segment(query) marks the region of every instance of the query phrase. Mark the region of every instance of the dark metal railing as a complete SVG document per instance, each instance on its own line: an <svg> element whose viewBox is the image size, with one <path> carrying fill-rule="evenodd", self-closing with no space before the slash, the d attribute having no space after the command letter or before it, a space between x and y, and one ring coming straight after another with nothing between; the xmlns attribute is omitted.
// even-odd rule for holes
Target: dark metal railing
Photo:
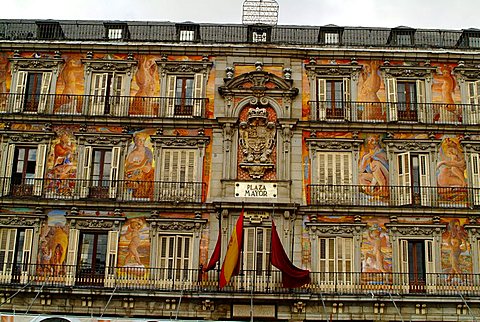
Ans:
<svg viewBox="0 0 480 322"><path fill-rule="evenodd" d="M203 117L208 99L206 98L183 98L161 97L125 96L105 96L83 95L49 94L30 94L0 93L0 113L30 113L54 115L77 115L108 116L127 117L131 116L140 117Z"/></svg>
<svg viewBox="0 0 480 322"><path fill-rule="evenodd" d="M59 199L74 200L78 199L101 200L110 200L126 202L188 202L199 203L204 200L204 193L206 184L202 182L179 182L157 181L125 180L89 180L54 178L58 175L54 169L44 179L26 178L22 179L6 177L0 178L0 193L5 197L21 198L28 197L41 197L49 199Z"/></svg>
<svg viewBox="0 0 480 322"><path fill-rule="evenodd" d="M414 186L408 186L344 185L311 184L307 186L307 202L309 205L354 206L402 206L456 208L463 208L480 206L480 188L460 187Z"/></svg>
<svg viewBox="0 0 480 322"><path fill-rule="evenodd" d="M480 274L472 274L426 273L422 274L385 272L381 273L353 272L311 272L311 283L295 289L284 288L282 284L282 273L276 269L262 270L242 270L238 276L233 277L230 283L221 290L218 285L219 272L214 270L206 273L197 268L188 269L140 267L102 267L74 266L47 264L18 264L2 263L0 267L0 285L9 286L22 285L54 287L62 288L66 286L97 288L114 288L134 291L139 290L203 292L248 293L279 293L348 294L406 294L451 295L456 297L460 293L465 295L480 296Z"/></svg>
<svg viewBox="0 0 480 322"><path fill-rule="evenodd" d="M423 103L405 103L399 102L395 103L383 102L349 102L317 101L309 101L309 105L312 112L310 117L314 120L325 121L378 122L413 122L431 124L480 124L480 105L468 104Z"/></svg>
<svg viewBox="0 0 480 322"><path fill-rule="evenodd" d="M187 41L205 43L250 43L254 41L248 25L212 24L184 24L180 26L174 23L141 22L115 23L108 24L101 21L64 21L0 20L0 39L7 40L64 40L87 41L107 41L116 42L120 41L177 42ZM321 27L309 26L273 26L269 32L268 43L281 44L308 45L330 45L381 47L389 46L394 47L425 47L438 48L475 47L476 43L460 42L463 31L447 30L416 30L409 39L407 43L396 41L397 36L390 28L343 27L337 43L325 41ZM182 37L182 30L195 30L194 37Z"/></svg>

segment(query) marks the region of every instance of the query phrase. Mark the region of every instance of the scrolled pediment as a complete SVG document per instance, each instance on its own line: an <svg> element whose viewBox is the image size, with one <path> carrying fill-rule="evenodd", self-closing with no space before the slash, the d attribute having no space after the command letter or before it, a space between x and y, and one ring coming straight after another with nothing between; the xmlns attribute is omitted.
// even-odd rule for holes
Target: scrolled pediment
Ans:
<svg viewBox="0 0 480 322"><path fill-rule="evenodd" d="M453 73L460 77L461 78L469 80L479 80L480 78L480 65L469 65L461 64L453 69Z"/></svg>
<svg viewBox="0 0 480 322"><path fill-rule="evenodd" d="M393 232L403 236L433 236L434 234L438 234L442 233L446 229L445 225L436 224L430 225L402 224L393 224L385 224L386 228Z"/></svg>
<svg viewBox="0 0 480 322"><path fill-rule="evenodd" d="M51 70L55 72L59 70L60 65L64 63L64 60L60 58L23 58L15 57L9 59L12 63L12 71L16 72L19 70Z"/></svg>
<svg viewBox="0 0 480 322"><path fill-rule="evenodd" d="M380 70L387 76L398 78L431 78L434 72L436 71L436 67L432 67L431 65L395 65L385 64L382 66L380 66Z"/></svg>
<svg viewBox="0 0 480 322"><path fill-rule="evenodd" d="M10 133L5 137L12 143L47 143L55 136L55 132L40 132L22 133L18 132L19 133Z"/></svg>
<svg viewBox="0 0 480 322"><path fill-rule="evenodd" d="M326 138L306 138L306 142L310 150L319 151L350 151L353 149L357 149L362 143L363 145L363 140L359 139L348 139Z"/></svg>
<svg viewBox="0 0 480 322"><path fill-rule="evenodd" d="M76 133L74 134L77 139L79 144L90 145L116 146L126 142L132 140L132 136L131 134L99 133Z"/></svg>
<svg viewBox="0 0 480 322"><path fill-rule="evenodd" d="M175 61L157 60L156 63L160 70L160 72L164 77L166 73L173 74L189 74L202 73L205 75L207 75L213 65L213 62L207 60L197 61Z"/></svg>
<svg viewBox="0 0 480 322"><path fill-rule="evenodd" d="M153 216L153 217L147 219L151 227L157 231L162 231L185 232L195 232L200 230L206 228L207 219L180 219L162 218Z"/></svg>
<svg viewBox="0 0 480 322"><path fill-rule="evenodd" d="M326 235L346 235L351 236L362 231L366 226L366 224L358 223L319 223L315 222L315 223L309 222L311 223L306 223L307 229L319 236Z"/></svg>
<svg viewBox="0 0 480 322"><path fill-rule="evenodd" d="M415 140L397 139L384 139L383 142L390 148L395 149L399 151L427 151L431 149L435 149L441 142L441 140L437 140L429 139L428 140L422 139Z"/></svg>
<svg viewBox="0 0 480 322"><path fill-rule="evenodd" d="M155 135L151 136L151 140L158 146L163 146L168 147L172 146L183 147L202 147L206 146L210 142L210 138L206 136L199 136L195 137L191 136L165 136Z"/></svg>
<svg viewBox="0 0 480 322"><path fill-rule="evenodd" d="M327 64L306 64L305 68L309 77L350 77L354 76L362 69L362 65L349 64L351 65Z"/></svg>
<svg viewBox="0 0 480 322"><path fill-rule="evenodd" d="M81 60L84 65L86 73L88 74L92 72L122 72L132 76L134 69L138 65L138 61L134 60L114 60L104 59L100 60L94 59L83 59Z"/></svg>
<svg viewBox="0 0 480 322"><path fill-rule="evenodd" d="M126 219L123 217L94 217L84 216L86 217L78 216L67 216L67 220L70 222L70 226L77 229L106 230L112 230L112 229L116 230L120 227L120 223Z"/></svg>
<svg viewBox="0 0 480 322"><path fill-rule="evenodd" d="M19 216L17 215L13 216L7 215L9 216L1 216L0 219L0 226L15 227L32 227L39 223L39 218L35 218Z"/></svg>

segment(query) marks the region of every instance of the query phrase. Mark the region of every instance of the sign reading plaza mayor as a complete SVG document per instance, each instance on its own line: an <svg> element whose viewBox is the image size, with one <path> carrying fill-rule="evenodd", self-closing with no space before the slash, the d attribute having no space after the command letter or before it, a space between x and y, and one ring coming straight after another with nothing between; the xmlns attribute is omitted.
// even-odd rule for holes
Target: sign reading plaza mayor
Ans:
<svg viewBox="0 0 480 322"><path fill-rule="evenodd" d="M277 198L277 183L253 182L235 182L235 197L245 198L243 197L252 198Z"/></svg>

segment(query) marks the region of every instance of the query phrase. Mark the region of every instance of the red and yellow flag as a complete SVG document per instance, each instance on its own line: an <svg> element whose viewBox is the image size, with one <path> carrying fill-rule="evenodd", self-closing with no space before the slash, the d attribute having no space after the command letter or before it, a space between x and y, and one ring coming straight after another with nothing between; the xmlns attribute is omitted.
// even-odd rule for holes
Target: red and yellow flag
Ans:
<svg viewBox="0 0 480 322"><path fill-rule="evenodd" d="M243 236L243 226L244 210L242 209L240 216L237 221L234 231L232 233L227 249L223 264L221 269L220 276L219 287L222 288L230 282L231 277L239 274L240 268L240 255L242 250Z"/></svg>

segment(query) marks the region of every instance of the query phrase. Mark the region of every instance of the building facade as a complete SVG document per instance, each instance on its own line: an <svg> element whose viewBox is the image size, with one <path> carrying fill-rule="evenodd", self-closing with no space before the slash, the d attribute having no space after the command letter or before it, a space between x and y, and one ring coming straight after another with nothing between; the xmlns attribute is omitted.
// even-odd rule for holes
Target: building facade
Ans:
<svg viewBox="0 0 480 322"><path fill-rule="evenodd" d="M480 222L477 218L480 204L480 32L472 28L460 31L371 28L200 24L190 23L0 20L0 311L4 320L21 321L52 319L82 320L269 320L292 321L342 320L373 321L475 321L480 312ZM297 266L311 271L311 283L296 289L283 288L281 272L270 265L270 238L273 221L289 259ZM244 213L244 239L239 272L225 288L218 288L220 266L240 213ZM220 238L222 258L213 271L202 272Z"/></svg>

